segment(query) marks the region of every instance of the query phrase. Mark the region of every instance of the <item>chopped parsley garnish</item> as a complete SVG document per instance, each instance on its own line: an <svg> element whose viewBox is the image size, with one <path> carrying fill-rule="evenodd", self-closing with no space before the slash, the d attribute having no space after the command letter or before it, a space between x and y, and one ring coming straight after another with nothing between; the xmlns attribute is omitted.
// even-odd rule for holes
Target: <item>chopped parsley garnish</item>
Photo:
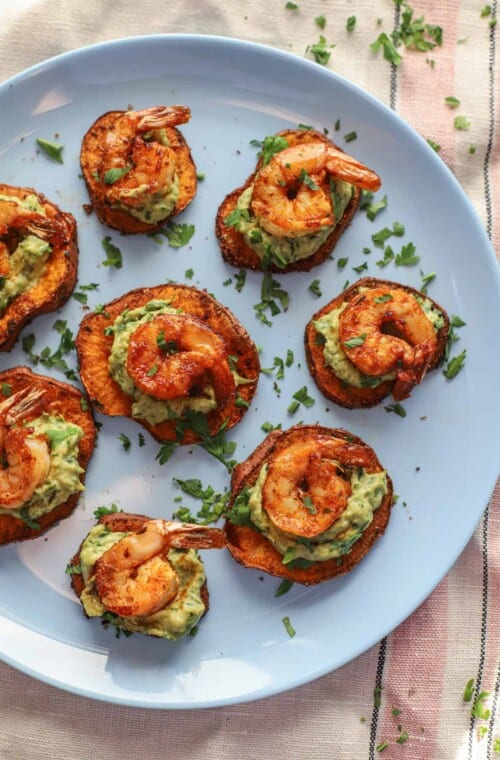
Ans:
<svg viewBox="0 0 500 760"><path fill-rule="evenodd" d="M165 339L164 331L160 330L156 338L156 343L159 349L166 354L174 354L178 352L178 346L176 341L168 340Z"/></svg>
<svg viewBox="0 0 500 760"><path fill-rule="evenodd" d="M198 181L202 181L205 180L205 176L206 177L205 173L199 172L196 173L196 178Z"/></svg>
<svg viewBox="0 0 500 760"><path fill-rule="evenodd" d="M113 514L118 512L118 508L116 504L112 503L111 507L101 506L98 507L94 510L93 514L96 519L99 519L104 516L109 514Z"/></svg>
<svg viewBox="0 0 500 760"><path fill-rule="evenodd" d="M147 377L152 377L156 375L159 369L159 365L155 364L148 370L147 374L146 372Z"/></svg>
<svg viewBox="0 0 500 760"><path fill-rule="evenodd" d="M341 126L341 122L340 119L337 119L334 126L335 131L339 131Z"/></svg>
<svg viewBox="0 0 500 760"><path fill-rule="evenodd" d="M402 60L402 56L397 51L393 41L391 39L385 32L382 32L374 42L370 46L371 50L376 54L382 47L384 58L395 66L399 66Z"/></svg>
<svg viewBox="0 0 500 760"><path fill-rule="evenodd" d="M282 620L284 626L286 631L290 638L293 638L296 634L296 632L292 625L288 616L285 616Z"/></svg>
<svg viewBox="0 0 500 760"><path fill-rule="evenodd" d="M437 276L435 272L427 273L429 274L424 274L422 270L420 270L420 274L422 278L422 283L420 289L424 294L427 294L427 287Z"/></svg>
<svg viewBox="0 0 500 760"><path fill-rule="evenodd" d="M238 227L241 221L250 221L250 214L248 209L244 209L234 208L224 219L224 224L228 227Z"/></svg>
<svg viewBox="0 0 500 760"><path fill-rule="evenodd" d="M366 339L366 335L367 334L363 333L358 336L349 339L342 344L349 349L355 348L359 346L363 345Z"/></svg>
<svg viewBox="0 0 500 760"><path fill-rule="evenodd" d="M102 626L106 629L111 625L115 627L115 636L118 640L122 634L129 638L133 632L120 627L119 620L119 616L109 611L107 611L101 615L101 620Z"/></svg>
<svg viewBox="0 0 500 760"><path fill-rule="evenodd" d="M403 731L400 735L396 740L397 745L398 744L403 744L407 742L409 738L409 735L407 731Z"/></svg>
<svg viewBox="0 0 500 760"><path fill-rule="evenodd" d="M166 226L161 229L160 233L166 237L170 246L176 248L182 247L188 244L193 236L195 231L195 225L184 223L176 223L172 221L169 221Z"/></svg>
<svg viewBox="0 0 500 760"><path fill-rule="evenodd" d="M403 418L406 417L406 411L402 405L398 403L394 403L384 407L385 411L389 413L393 412L394 413Z"/></svg>
<svg viewBox="0 0 500 760"><path fill-rule="evenodd" d="M348 143L357 139L357 133L356 131L352 131L343 136L344 141Z"/></svg>
<svg viewBox="0 0 500 760"><path fill-rule="evenodd" d="M82 570L80 563L73 565L72 564L68 564L65 569L65 573L68 575L74 575L81 574Z"/></svg>
<svg viewBox="0 0 500 760"><path fill-rule="evenodd" d="M376 750L378 753L382 753L389 745L390 744L386 741L383 741L376 745Z"/></svg>
<svg viewBox="0 0 500 760"><path fill-rule="evenodd" d="M488 720L491 713L490 709L486 708L484 703L486 699L490 696L490 692L482 691L477 697L474 702L471 713L472 717L484 720Z"/></svg>
<svg viewBox="0 0 500 760"><path fill-rule="evenodd" d="M230 472L234 467L235 461L227 458L232 456L236 448L236 443L224 440L224 434L228 423L228 419L222 424L217 432L213 434L210 431L208 422L206 416L202 413L188 408L184 413L184 418L177 423L177 431L181 440L187 427L197 434L200 439L198 444L208 453L221 462Z"/></svg>
<svg viewBox="0 0 500 760"><path fill-rule="evenodd" d="M225 512L230 495L229 491L223 494L215 492L212 486L208 485L205 489L200 480L195 478L184 480L174 478L174 481L184 493L194 498L202 501L202 506L194 517L186 507L180 507L177 511L172 514L174 518L180 519L184 522L206 525L216 522Z"/></svg>
<svg viewBox="0 0 500 760"><path fill-rule="evenodd" d="M393 232L389 227L385 227L379 231L371 236L373 242L376 247L383 248L386 240L393 235Z"/></svg>
<svg viewBox="0 0 500 760"><path fill-rule="evenodd" d="M84 411L88 411L89 407L89 405L87 399L83 397L81 397L80 400L80 406L83 412Z"/></svg>
<svg viewBox="0 0 500 760"><path fill-rule="evenodd" d="M472 144L469 147L469 151L468 151L471 155L475 154L476 150L476 146Z"/></svg>
<svg viewBox="0 0 500 760"><path fill-rule="evenodd" d="M39 146L46 152L48 156L60 164L64 163L62 156L62 152L65 147L52 141L47 140L43 138L37 138L36 141Z"/></svg>
<svg viewBox="0 0 500 760"><path fill-rule="evenodd" d="M131 446L131 442L129 438L124 434L119 434L119 438L122 444L123 449L127 452L130 450Z"/></svg>
<svg viewBox="0 0 500 760"><path fill-rule="evenodd" d="M173 441L165 441L161 446L155 458L159 463L160 465L164 465L170 458L178 447L178 443Z"/></svg>
<svg viewBox="0 0 500 760"><path fill-rule="evenodd" d="M250 519L250 511L249 500L250 492L248 488L244 488L240 493L238 493L234 501L230 510L224 515L231 523L242 526L252 526L252 523Z"/></svg>
<svg viewBox="0 0 500 760"><path fill-rule="evenodd" d="M449 96L445 97L445 102L450 108L454 109L460 106L460 100L453 96Z"/></svg>
<svg viewBox="0 0 500 760"><path fill-rule="evenodd" d="M307 408L313 407L315 400L308 395L307 386L304 386L294 393L292 397L294 400L290 404L287 410L289 414L295 413L299 407L300 404Z"/></svg>
<svg viewBox="0 0 500 760"><path fill-rule="evenodd" d="M397 708L392 708L391 713L392 715L396 717L400 715L401 714L401 710Z"/></svg>
<svg viewBox="0 0 500 760"><path fill-rule="evenodd" d="M289 296L287 292L281 288L280 283L272 277L270 273L264 271L261 287L261 301L253 307L256 313L258 319L268 326L273 324L268 318L265 313L269 309L271 316L275 316L283 311L287 310L289 303Z"/></svg>
<svg viewBox="0 0 500 760"><path fill-rule="evenodd" d="M304 506L311 515L317 514L317 509L316 509L312 500L310 496L305 496L303 499L303 504Z"/></svg>
<svg viewBox="0 0 500 760"><path fill-rule="evenodd" d="M38 355L32 351L36 341L35 335L32 333L23 337L22 342L23 349L28 355L31 361L36 365L39 363L48 368L55 368L61 370L69 380L76 380L78 379L75 371L69 366L64 357L74 349L75 345L72 331L68 328L66 320L56 320L52 327L61 335L59 345L55 351L51 352L50 347L45 347Z"/></svg>
<svg viewBox="0 0 500 760"><path fill-rule="evenodd" d="M356 16L351 16L347 18L346 26L346 30L351 33L354 29L356 24Z"/></svg>
<svg viewBox="0 0 500 760"><path fill-rule="evenodd" d="M439 152L441 149L441 145L440 145L431 139L430 138L426 138L428 139L426 140L429 145L435 152Z"/></svg>
<svg viewBox="0 0 500 760"><path fill-rule="evenodd" d="M191 268L190 268L185 271L185 278L190 280L191 279L193 278L194 274L194 270Z"/></svg>
<svg viewBox="0 0 500 760"><path fill-rule="evenodd" d="M261 425L261 429L266 433L268 433L276 429L281 429L281 423L274 425L268 421L266 421Z"/></svg>
<svg viewBox="0 0 500 760"><path fill-rule="evenodd" d="M466 117L462 115L455 117L454 121L454 125L455 129L462 131L470 129L471 124L470 120Z"/></svg>
<svg viewBox="0 0 500 760"><path fill-rule="evenodd" d="M384 303L393 299L393 298L392 294L388 293L387 293L380 296L375 297L374 300L375 303Z"/></svg>
<svg viewBox="0 0 500 760"><path fill-rule="evenodd" d="M289 147L289 143L283 136L276 135L266 136L263 141L252 140L250 144L261 147L258 157L259 159L261 158L264 166L268 164L274 154L279 152Z"/></svg>
<svg viewBox="0 0 500 760"><path fill-rule="evenodd" d="M379 267L384 267L394 259L394 252L390 246L386 246L384 250L384 254L383 259L379 260L375 262Z"/></svg>
<svg viewBox="0 0 500 760"><path fill-rule="evenodd" d="M275 597L279 597L285 594L293 587L294 583L293 581L287 579L283 579L277 588L274 595Z"/></svg>
<svg viewBox="0 0 500 760"><path fill-rule="evenodd" d="M29 506L25 506L19 511L19 515L22 521L30 528L34 530L40 530L41 527L39 523L32 519L29 514Z"/></svg>
<svg viewBox="0 0 500 760"><path fill-rule="evenodd" d="M88 301L87 291L91 291L99 288L99 283L91 283L88 285L81 285L79 290L75 291L72 295L73 298L83 304L86 305Z"/></svg>
<svg viewBox="0 0 500 760"><path fill-rule="evenodd" d="M11 384L6 382L2 382L1 387L1 392L4 397L9 397L11 396L13 391L12 386Z"/></svg>
<svg viewBox="0 0 500 760"><path fill-rule="evenodd" d="M322 292L320 288L320 280L318 279L314 279L310 284L307 289L314 295L318 297L322 297Z"/></svg>
<svg viewBox="0 0 500 760"><path fill-rule="evenodd" d="M248 408L250 405L248 401L241 396L237 395L234 402L236 407L241 407Z"/></svg>
<svg viewBox="0 0 500 760"><path fill-rule="evenodd" d="M442 45L442 28L438 26L425 23L424 16L413 19L413 9L408 6L405 0L398 2L402 10L399 27L390 35L396 47L402 44L407 48L416 50L422 52L429 51L438 45Z"/></svg>
<svg viewBox="0 0 500 760"><path fill-rule="evenodd" d="M316 191L320 189L319 187L304 169L301 169L299 176L299 182L304 183L310 190Z"/></svg>
<svg viewBox="0 0 500 760"><path fill-rule="evenodd" d="M370 221L374 221L376 217L381 211L387 207L387 194L380 201L373 201L373 195L371 192L363 190L361 198L360 209L365 210L367 216Z"/></svg>
<svg viewBox="0 0 500 760"><path fill-rule="evenodd" d="M122 255L120 249L111 242L111 236L106 236L102 241L102 246L106 254L106 259L102 262L103 266L109 267L113 267L117 269L122 269Z"/></svg>
<svg viewBox="0 0 500 760"><path fill-rule="evenodd" d="M338 269L342 269L346 266L348 262L348 258L346 257L344 258L339 258L337 261L337 265Z"/></svg>
<svg viewBox="0 0 500 760"><path fill-rule="evenodd" d="M111 185L115 183L128 173L132 167L124 167L120 168L116 167L110 169L105 172L103 180L105 184Z"/></svg>
<svg viewBox="0 0 500 760"><path fill-rule="evenodd" d="M464 690L463 697L463 701L468 702L470 702L472 698L474 691L474 678L471 678L467 683Z"/></svg>
<svg viewBox="0 0 500 760"><path fill-rule="evenodd" d="M409 242L409 243L403 246L400 253L396 254L395 259L395 264L398 266L411 266L417 264L420 259L420 257L415 254L416 249L413 243Z"/></svg>
<svg viewBox="0 0 500 760"><path fill-rule="evenodd" d="M298 5L290 0L288 0L285 6L286 9L292 10L296 10L300 7Z"/></svg>
<svg viewBox="0 0 500 760"><path fill-rule="evenodd" d="M460 372L464 365L467 352L465 348L462 352L448 361L446 367L443 371L443 375L448 379L453 379Z"/></svg>
<svg viewBox="0 0 500 760"><path fill-rule="evenodd" d="M331 54L329 48L333 48L335 45L328 45L326 38L321 34L318 42L314 44L307 47L306 52L310 52L316 62L321 65L326 65L329 61Z"/></svg>
<svg viewBox="0 0 500 760"><path fill-rule="evenodd" d="M324 15L319 15L321 16L317 16L314 20L317 26L323 30L325 27L326 23L326 19Z"/></svg>
<svg viewBox="0 0 500 760"><path fill-rule="evenodd" d="M491 5L488 4L482 7L480 15L482 17L486 17L491 15L492 9L491 10Z"/></svg>
<svg viewBox="0 0 500 760"><path fill-rule="evenodd" d="M376 686L373 691L374 707L378 709L381 705L381 695L382 687L378 686Z"/></svg>
<svg viewBox="0 0 500 760"><path fill-rule="evenodd" d="M368 269L368 264L366 261L360 265L353 267L353 270L358 274Z"/></svg>

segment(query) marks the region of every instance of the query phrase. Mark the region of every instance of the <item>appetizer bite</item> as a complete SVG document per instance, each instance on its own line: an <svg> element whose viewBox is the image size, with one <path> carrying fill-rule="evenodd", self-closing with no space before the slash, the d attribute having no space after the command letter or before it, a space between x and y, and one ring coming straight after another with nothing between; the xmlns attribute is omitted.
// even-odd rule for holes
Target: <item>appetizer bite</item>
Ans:
<svg viewBox="0 0 500 760"><path fill-rule="evenodd" d="M348 408L370 407L376 405L390 393L398 401L408 398L414 386L421 382L426 372L437 367L443 358L450 325L449 319L444 309L425 294L409 286L374 278L363 278L355 283L317 312L306 326L305 335L306 357L311 374L322 393L339 405Z"/></svg>
<svg viewBox="0 0 500 760"><path fill-rule="evenodd" d="M122 513L110 513L102 516L84 540L67 568L73 589L79 598L87 617L101 617L103 624L114 626L118 631L133 632L174 640L190 633L208 609L209 597L204 565L196 550L225 547L224 533L219 529L149 518L141 515Z"/></svg>
<svg viewBox="0 0 500 760"><path fill-rule="evenodd" d="M358 208L361 188L377 191L382 181L375 173L344 152L325 136L314 130L288 129L266 139L255 171L242 186L228 194L217 211L216 232L224 259L233 266L275 272L306 271L326 260Z"/></svg>
<svg viewBox="0 0 500 760"><path fill-rule="evenodd" d="M206 293L193 287L171 284L133 290L104 306L102 312L87 315L82 321L76 341L81 378L93 405L104 414L131 417L144 426L158 440L189 444L199 441L199 436L190 426L194 418L201 421L212 434L235 425L245 413L256 389L260 367L257 350L248 333L231 312Z"/></svg>
<svg viewBox="0 0 500 760"><path fill-rule="evenodd" d="M176 126L189 121L191 113L188 107L175 105L150 107L140 111L110 111L99 117L84 136L81 151L81 166L83 175L94 210L102 223L127 234L148 233L158 229L171 217L180 213L194 198L197 186L196 170L189 147Z"/></svg>
<svg viewBox="0 0 500 760"><path fill-rule="evenodd" d="M12 348L22 328L39 314L54 311L67 301L76 284L78 257L76 222L71 214L62 211L43 195L30 188L23 188L0 184L0 351L7 351Z"/></svg>
<svg viewBox="0 0 500 760"><path fill-rule="evenodd" d="M0 544L37 537L59 520L66 517L73 511L83 490L86 471L95 443L95 426L85 398L78 389L48 377L36 374L26 367L16 367L0 373L0 445L3 463L0 473Z"/></svg>
<svg viewBox="0 0 500 760"><path fill-rule="evenodd" d="M350 571L358 564L387 526L392 504L392 482L371 448L359 438L342 429L332 429L315 425L305 425L271 432L250 456L234 470L231 486L231 499L225 528L229 550L235 559L243 565L307 585L318 583Z"/></svg>

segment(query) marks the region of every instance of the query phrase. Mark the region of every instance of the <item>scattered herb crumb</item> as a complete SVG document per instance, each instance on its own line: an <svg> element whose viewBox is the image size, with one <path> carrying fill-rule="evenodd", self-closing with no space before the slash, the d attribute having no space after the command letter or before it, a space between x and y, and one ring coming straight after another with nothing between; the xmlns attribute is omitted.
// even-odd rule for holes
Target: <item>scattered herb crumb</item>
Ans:
<svg viewBox="0 0 500 760"><path fill-rule="evenodd" d="M43 138L37 138L36 141L39 146L43 149L48 156L60 164L64 163L62 156L62 152L65 147L52 141L47 140Z"/></svg>
<svg viewBox="0 0 500 760"><path fill-rule="evenodd" d="M292 625L288 616L285 616L282 620L284 626L286 631L290 638L293 638L296 634L296 632Z"/></svg>
<svg viewBox="0 0 500 760"><path fill-rule="evenodd" d="M102 246L106 254L106 259L102 263L103 266L116 268L117 269L122 269L122 255L120 249L115 245L111 241L111 236L106 236L102 241Z"/></svg>
<svg viewBox="0 0 500 760"><path fill-rule="evenodd" d="M406 417L406 411L402 405L396 402L396 403L385 406L384 408L386 412L390 413L392 412L403 418Z"/></svg>

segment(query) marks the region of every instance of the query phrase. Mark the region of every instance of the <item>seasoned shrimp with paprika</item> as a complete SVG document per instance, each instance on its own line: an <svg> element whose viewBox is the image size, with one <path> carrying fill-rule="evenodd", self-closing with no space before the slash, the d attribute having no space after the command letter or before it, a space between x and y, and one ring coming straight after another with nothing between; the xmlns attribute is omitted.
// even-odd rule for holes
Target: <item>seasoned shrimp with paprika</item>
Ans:
<svg viewBox="0 0 500 760"><path fill-rule="evenodd" d="M373 192L379 189L381 182L377 174L352 157L332 145L321 142L311 142L292 146L275 154L266 166L260 169L255 178L250 205L261 227L276 238L301 236L332 226L339 221L335 216L330 189L330 180L341 180Z"/></svg>
<svg viewBox="0 0 500 760"><path fill-rule="evenodd" d="M349 302L339 317L339 336L343 350L350 361L365 375L376 377L395 372L396 376L393 388L393 395L396 400L402 400L408 397L413 387L421 382L436 351L437 343L436 330L415 297L401 288L388 289L384 286L360 293Z"/></svg>
<svg viewBox="0 0 500 760"><path fill-rule="evenodd" d="M95 210L101 221L124 232L146 232L161 225L173 214L179 213L192 199L196 190L196 172L188 146L176 127L189 121L191 113L189 108L179 105L167 106L156 106L137 111L133 110L108 112L97 120L84 137L81 154L81 163L84 176Z"/></svg>
<svg viewBox="0 0 500 760"><path fill-rule="evenodd" d="M18 509L32 497L35 491L47 478L51 462L48 441L45 435L33 435L34 430L28 426L19 425L25 417L40 408L43 391L25 389L17 392L0 404L0 448L4 464L0 471L0 508L5 509Z"/></svg>
<svg viewBox="0 0 500 760"><path fill-rule="evenodd" d="M189 395L196 387L200 387L207 379L212 385L218 405L223 406L235 393L235 383L228 361L228 354L225 342L216 332L195 317L182 314L163 314L139 326L132 334L130 338L126 363L127 372L139 389L156 398L164 400L183 398Z"/></svg>
<svg viewBox="0 0 500 760"><path fill-rule="evenodd" d="M94 567L96 588L102 602L108 610L122 617L143 616L150 615L164 607L175 598L179 589L179 579L168 559L168 552L170 548L197 549L222 548L225 544L225 536L221 530L204 526L171 522L159 519L147 521L144 528L121 539L105 552L96 562Z"/></svg>

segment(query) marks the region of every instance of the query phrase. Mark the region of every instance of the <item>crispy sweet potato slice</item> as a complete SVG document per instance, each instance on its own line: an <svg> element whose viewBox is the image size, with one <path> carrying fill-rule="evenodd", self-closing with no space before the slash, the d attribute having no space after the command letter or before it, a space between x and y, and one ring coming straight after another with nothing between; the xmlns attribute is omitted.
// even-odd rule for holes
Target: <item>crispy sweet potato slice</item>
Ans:
<svg viewBox="0 0 500 760"><path fill-rule="evenodd" d="M88 464L94 448L96 432L93 418L83 394L73 386L33 372L27 367L20 366L0 372L0 388L7 388L14 393L25 388L35 389L39 388L45 390L39 409L24 419L28 421L45 412L50 414L63 416L65 420L82 428L84 435L79 443L78 462L84 470L80 477L81 482L84 482ZM38 529L29 526L21 520L10 515L0 514L0 544L38 537L54 524L69 515L76 506L81 493L77 493L70 496L68 500L58 506L52 511L37 518Z"/></svg>
<svg viewBox="0 0 500 760"><path fill-rule="evenodd" d="M195 196L197 188L196 167L192 158L190 149L181 132L175 127L164 127L170 146L174 151L176 158L176 171L180 186L179 196L171 214L155 223L147 223L119 208L113 208L113 203L109 200L107 192L110 186L105 183L103 177L109 166L102 166L102 152L107 140L107 135L115 130L117 118L126 111L110 111L100 116L89 129L83 139L80 158L82 172L93 207L100 221L104 224L127 234L149 233L159 229L173 216L177 215L186 208ZM129 151L132 138L124 138L125 144L124 155Z"/></svg>
<svg viewBox="0 0 500 760"><path fill-rule="evenodd" d="M106 525L111 532L137 532L141 530L151 518L143 515L121 512L103 515L99 518L98 523ZM79 599L84 589L84 580L82 574L74 571L71 575L71 586ZM209 608L209 596L207 580L200 589L200 595L205 608L204 616ZM69 567L78 568L80 563L80 556L81 544L78 550L69 562Z"/></svg>
<svg viewBox="0 0 500 760"><path fill-rule="evenodd" d="M226 226L225 219L236 207L238 199L244 190L253 182L257 172L262 167L263 163L262 157L258 162L254 173L248 177L245 184L229 193L223 201L217 212L215 229L223 258L232 266L248 268L254 270L262 270L261 260L257 254L247 245L242 234L233 227ZM354 188L354 194L341 219L329 236L317 251L307 258L299 260L284 267L280 267L273 263L268 266L267 270L272 272L307 271L326 260L332 251L342 234L349 225L359 205L360 193L359 188ZM339 148L324 135L314 130L299 130L289 129L281 131L276 135L286 138L289 147L317 141Z"/></svg>
<svg viewBox="0 0 500 760"><path fill-rule="evenodd" d="M346 573L355 567L367 553L377 538L384 533L391 513L393 493L391 478L387 475L388 490L380 506L374 513L372 522L348 553L339 558L315 562L306 568L292 567L288 564L283 564L283 557L266 538L263 534L249 526L242 526L226 521L225 528L229 549L233 557L242 565L264 571L270 574L306 585L312 585ZM232 475L230 510L239 493L246 487L252 487L256 482L261 468L274 454L282 451L294 443L310 436L329 436L347 441L352 447L352 465L364 467L368 472L381 472L383 468L372 449L359 438L342 429L332 429L315 425L294 426L286 431L276 430L271 432L247 459L236 467Z"/></svg>
<svg viewBox="0 0 500 760"><path fill-rule="evenodd" d="M387 381L374 388L359 388L347 385L335 375L324 359L322 342L318 340L318 333L313 323L330 312L358 295L360 289L384 287L391 288L400 288L408 293L428 298L443 315L444 323L437 333L437 342L436 349L432 357L427 371L434 369L441 363L446 345L450 326L450 322L447 314L444 309L427 295L409 286L385 280L367 277L359 280L315 313L306 326L305 333L305 347L307 362L312 376L321 392L327 397L339 405L348 408L368 408L376 405L390 394L394 381Z"/></svg>
<svg viewBox="0 0 500 760"><path fill-rule="evenodd" d="M76 340L76 346L79 359L81 378L93 405L100 411L111 416L132 416L131 411L133 399L125 394L109 373L108 362L113 343L113 335L105 335L105 330L124 310L137 308L154 299L165 300L184 313L198 318L224 339L229 353L234 359L235 368L240 376L250 381L238 386L237 392L242 401L238 406L232 397L229 402L206 415L211 433L217 432L224 423L230 428L237 424L243 416L255 392L259 376L260 366L257 350L246 330L231 312L206 293L190 286L171 284L133 290L106 305L100 314L89 314L83 319ZM176 423L170 420L154 425L140 418L133 418L142 425L159 441L177 441ZM181 444L191 444L200 440L193 431L187 429Z"/></svg>
<svg viewBox="0 0 500 760"><path fill-rule="evenodd" d="M43 273L34 285L14 298L0 315L0 351L7 351L11 349L23 327L40 314L54 311L65 303L71 295L76 283L78 262L77 232L75 219L71 214L62 211L43 195L31 188L22 188L0 183L0 195L23 199L34 194L43 208L49 223L56 228L52 244L52 251L46 263ZM0 241L9 237L9 231L0 234ZM45 218L35 214L43 223ZM0 205L8 202L0 200ZM0 220L2 215L0 208Z"/></svg>

